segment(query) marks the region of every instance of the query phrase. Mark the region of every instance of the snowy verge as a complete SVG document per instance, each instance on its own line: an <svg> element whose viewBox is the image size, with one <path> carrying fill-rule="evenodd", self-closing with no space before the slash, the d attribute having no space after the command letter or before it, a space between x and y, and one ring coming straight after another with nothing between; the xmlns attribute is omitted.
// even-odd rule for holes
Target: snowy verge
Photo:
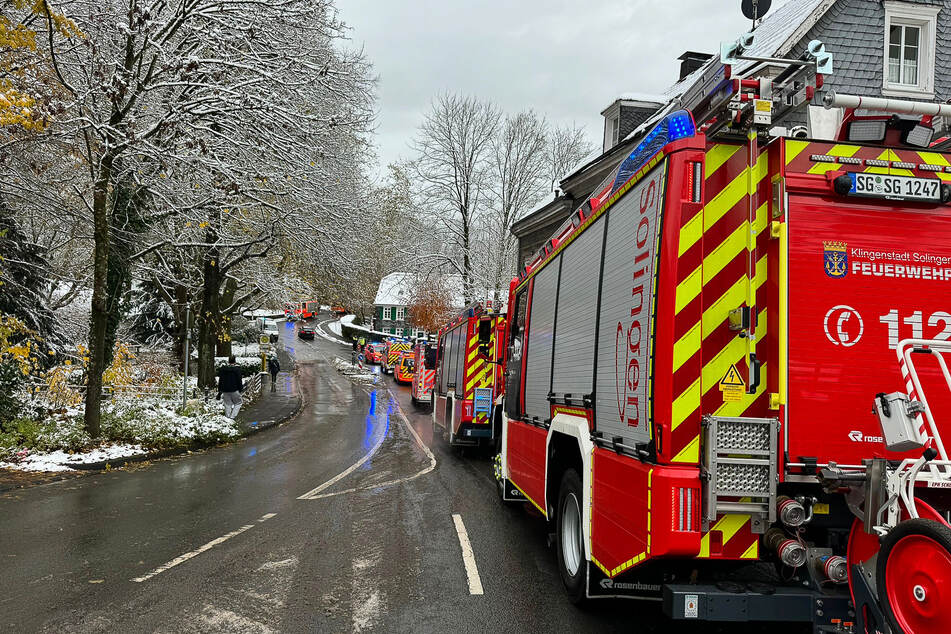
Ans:
<svg viewBox="0 0 951 634"><path fill-rule="evenodd" d="M25 455L17 462L0 462L0 468L5 468L26 471L51 472L69 471L86 464L95 464L147 453L147 450L140 445L120 444L109 444L88 451L76 453L69 453L59 450L49 452L31 453Z"/></svg>
<svg viewBox="0 0 951 634"><path fill-rule="evenodd" d="M153 452L185 448L198 444L213 444L237 438L241 433L235 421L222 415L221 401L190 400L183 411L178 402L156 397L113 399L103 405L102 420L102 439L99 445L85 433L81 408L68 408L39 423L33 444L29 447L0 447L0 468L28 471L63 471Z"/></svg>
<svg viewBox="0 0 951 634"><path fill-rule="evenodd" d="M360 382L376 384L379 380L379 375L368 368L361 368L339 357L335 357L332 362L336 370L348 378Z"/></svg>

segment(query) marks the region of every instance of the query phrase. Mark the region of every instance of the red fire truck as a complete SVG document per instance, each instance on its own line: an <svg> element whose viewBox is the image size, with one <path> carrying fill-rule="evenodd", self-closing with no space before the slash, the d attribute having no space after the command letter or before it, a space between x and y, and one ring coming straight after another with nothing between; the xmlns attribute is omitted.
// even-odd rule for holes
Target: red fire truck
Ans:
<svg viewBox="0 0 951 634"><path fill-rule="evenodd" d="M425 341L420 341L412 348L415 360L415 372L412 385L412 401L414 405L419 405L432 402L432 391L435 385L436 365L436 355L437 349L435 344Z"/></svg>
<svg viewBox="0 0 951 634"><path fill-rule="evenodd" d="M320 306L320 302L316 300L308 300L306 301L300 302L300 311L297 315L302 319L310 319L316 316L319 312Z"/></svg>
<svg viewBox="0 0 951 634"><path fill-rule="evenodd" d="M945 359L951 345L951 154L931 146L933 115L951 116L951 106L825 94L825 106L844 108L845 120L835 142L771 136L770 130L813 99L828 57L817 43L801 61L743 58L741 41L712 63L695 89L644 127L640 143L513 281L510 288L502 444L496 470L503 501L528 501L551 523L560 574L571 601L619 595L660 600L665 613L675 619L802 621L823 632L936 632L951 629L951 464L940 437L951 428L951 377Z"/></svg>
<svg viewBox="0 0 951 634"><path fill-rule="evenodd" d="M384 350L382 355L381 368L382 372L386 374L392 374L401 357L402 353L409 351L410 347L410 342L405 340L390 339L386 341Z"/></svg>
<svg viewBox="0 0 951 634"><path fill-rule="evenodd" d="M433 422L434 436L442 435L452 446L491 443L498 439L501 428L500 394L501 379L505 324L504 315L486 311L479 303L468 308L440 330L437 345L436 375L433 392Z"/></svg>

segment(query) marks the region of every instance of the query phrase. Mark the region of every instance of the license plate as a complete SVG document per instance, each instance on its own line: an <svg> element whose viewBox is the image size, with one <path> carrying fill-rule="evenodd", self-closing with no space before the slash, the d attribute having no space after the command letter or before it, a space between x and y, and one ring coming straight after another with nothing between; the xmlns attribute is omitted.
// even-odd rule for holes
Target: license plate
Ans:
<svg viewBox="0 0 951 634"><path fill-rule="evenodd" d="M852 183L850 195L881 198L892 200L914 200L940 202L940 180L936 178L924 178L858 173L849 173Z"/></svg>

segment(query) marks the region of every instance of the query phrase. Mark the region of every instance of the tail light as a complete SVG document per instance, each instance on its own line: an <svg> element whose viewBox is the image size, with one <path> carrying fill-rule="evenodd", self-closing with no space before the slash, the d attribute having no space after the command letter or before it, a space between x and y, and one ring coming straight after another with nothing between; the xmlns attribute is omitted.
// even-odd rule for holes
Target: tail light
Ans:
<svg viewBox="0 0 951 634"><path fill-rule="evenodd" d="M684 199L690 202L702 202L702 182L703 178L702 171L702 162L691 161L686 164L686 171Z"/></svg>
<svg viewBox="0 0 951 634"><path fill-rule="evenodd" d="M673 506L676 510L672 517L673 523L672 530L682 532L695 532L699 531L700 510L699 505L699 489L688 487L675 487L673 490L674 499Z"/></svg>

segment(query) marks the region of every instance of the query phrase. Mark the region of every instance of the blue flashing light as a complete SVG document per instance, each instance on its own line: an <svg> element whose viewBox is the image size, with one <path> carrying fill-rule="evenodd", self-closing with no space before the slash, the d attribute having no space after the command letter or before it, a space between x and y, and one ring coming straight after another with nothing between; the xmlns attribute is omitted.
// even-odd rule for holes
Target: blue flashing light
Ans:
<svg viewBox="0 0 951 634"><path fill-rule="evenodd" d="M669 131L668 135L669 141L674 141L695 136L696 130L692 116L684 110L673 113L664 119L669 122Z"/></svg>
<svg viewBox="0 0 951 634"><path fill-rule="evenodd" d="M671 142L695 136L696 128L691 114L685 110L680 110L666 116L655 126L622 163L617 172L611 191L613 194L626 182L653 156L664 146Z"/></svg>

